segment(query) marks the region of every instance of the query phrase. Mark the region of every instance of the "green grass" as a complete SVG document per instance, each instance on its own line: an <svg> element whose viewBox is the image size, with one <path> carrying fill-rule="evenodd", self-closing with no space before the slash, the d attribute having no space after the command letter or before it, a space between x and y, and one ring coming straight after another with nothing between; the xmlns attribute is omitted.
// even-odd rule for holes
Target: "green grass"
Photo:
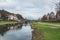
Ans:
<svg viewBox="0 0 60 40"><path fill-rule="evenodd" d="M10 24L14 24L18 22L12 21L0 21L0 25Z"/></svg>
<svg viewBox="0 0 60 40"><path fill-rule="evenodd" d="M34 24L37 29L37 27L42 28L43 33L45 40L60 40L60 26L56 26L45 24L47 23L37 22L33 22L33 26Z"/></svg>

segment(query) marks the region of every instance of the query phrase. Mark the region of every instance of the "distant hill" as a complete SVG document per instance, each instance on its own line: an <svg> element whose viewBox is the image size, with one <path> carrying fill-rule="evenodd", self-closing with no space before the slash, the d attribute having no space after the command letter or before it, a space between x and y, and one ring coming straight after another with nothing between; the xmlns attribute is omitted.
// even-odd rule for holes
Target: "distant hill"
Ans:
<svg viewBox="0 0 60 40"><path fill-rule="evenodd" d="M12 20L16 21L20 21L24 19L22 16L23 15L11 13L5 10L0 10L0 20L2 20L7 21L5 20L9 21Z"/></svg>

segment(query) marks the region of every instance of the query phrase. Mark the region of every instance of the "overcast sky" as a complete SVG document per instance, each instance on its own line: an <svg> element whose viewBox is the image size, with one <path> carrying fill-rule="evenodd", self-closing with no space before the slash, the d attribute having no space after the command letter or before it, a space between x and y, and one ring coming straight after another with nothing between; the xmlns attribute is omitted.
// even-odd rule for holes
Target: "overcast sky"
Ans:
<svg viewBox="0 0 60 40"><path fill-rule="evenodd" d="M57 0L0 0L0 9L4 9L10 12L14 13L18 13L22 15L24 15L22 16L30 19L37 19L45 14L47 14L47 13L52 11L55 12L55 4L59 1Z"/></svg>

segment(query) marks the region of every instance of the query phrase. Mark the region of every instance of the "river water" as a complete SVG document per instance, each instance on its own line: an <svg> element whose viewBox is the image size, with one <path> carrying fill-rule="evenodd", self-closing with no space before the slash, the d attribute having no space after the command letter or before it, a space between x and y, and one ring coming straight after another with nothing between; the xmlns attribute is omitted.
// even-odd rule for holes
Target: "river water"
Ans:
<svg viewBox="0 0 60 40"><path fill-rule="evenodd" d="M32 30L30 25L28 24L24 25L26 24L20 25L21 24L17 25L8 25L0 26L0 40L32 40Z"/></svg>

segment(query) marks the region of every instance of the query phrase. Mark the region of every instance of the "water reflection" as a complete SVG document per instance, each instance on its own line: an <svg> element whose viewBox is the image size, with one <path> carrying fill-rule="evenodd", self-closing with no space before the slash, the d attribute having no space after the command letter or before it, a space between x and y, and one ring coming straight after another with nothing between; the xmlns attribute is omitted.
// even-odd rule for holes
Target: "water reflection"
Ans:
<svg viewBox="0 0 60 40"><path fill-rule="evenodd" d="M0 35L2 35L3 36L7 31L17 29L22 28L22 24L20 25L21 24L15 25L5 24L7 25L0 25Z"/></svg>
<svg viewBox="0 0 60 40"><path fill-rule="evenodd" d="M0 27L0 40L31 40L32 38L32 31L30 25L27 24L25 27L25 25L21 25L20 24L16 25L5 25Z"/></svg>

